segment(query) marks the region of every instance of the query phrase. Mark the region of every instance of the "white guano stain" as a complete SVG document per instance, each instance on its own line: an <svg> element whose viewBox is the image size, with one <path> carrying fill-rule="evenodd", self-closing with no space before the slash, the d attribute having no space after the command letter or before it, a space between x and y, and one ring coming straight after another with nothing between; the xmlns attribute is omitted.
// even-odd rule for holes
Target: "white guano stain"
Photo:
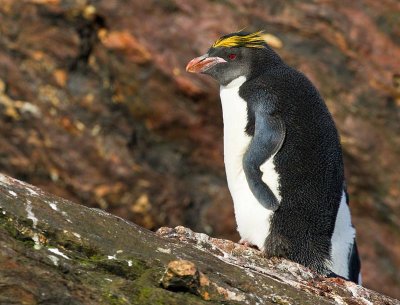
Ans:
<svg viewBox="0 0 400 305"><path fill-rule="evenodd" d="M157 250L159 252L167 254L171 254L171 249L167 249L158 247Z"/></svg>
<svg viewBox="0 0 400 305"><path fill-rule="evenodd" d="M244 295L236 293L227 289L226 292L229 300L238 301L244 301L246 299Z"/></svg>
<svg viewBox="0 0 400 305"><path fill-rule="evenodd" d="M19 196L17 194L17 193L11 190L9 190L8 193L15 197Z"/></svg>
<svg viewBox="0 0 400 305"><path fill-rule="evenodd" d="M35 230L38 222L38 220L34 214L32 210L32 206L30 201L28 199L26 206L27 218L32 220L33 224L33 227Z"/></svg>
<svg viewBox="0 0 400 305"><path fill-rule="evenodd" d="M57 248L48 248L48 252L49 251L64 258L69 260L70 258L63 253Z"/></svg>
<svg viewBox="0 0 400 305"><path fill-rule="evenodd" d="M27 199L26 206L27 218L31 220L32 220L33 225L32 226L35 230L38 222L38 220L32 210L32 206L30 201L28 200ZM37 233L34 233L32 239L34 241L35 245L34 244L34 249L38 250L41 249L40 241L39 236Z"/></svg>
<svg viewBox="0 0 400 305"><path fill-rule="evenodd" d="M54 203L49 203L49 205L53 210L58 211L59 211L59 210L56 204Z"/></svg>
<svg viewBox="0 0 400 305"><path fill-rule="evenodd" d="M7 183L6 177L4 175L0 174L0 183L5 184Z"/></svg>
<svg viewBox="0 0 400 305"><path fill-rule="evenodd" d="M68 218L68 214L64 211L61 212L61 213L65 218L66 221L70 223L72 223L72 221Z"/></svg>
<svg viewBox="0 0 400 305"><path fill-rule="evenodd" d="M55 256L51 255L48 256L51 261L52 261L55 266L58 266L59 258Z"/></svg>
<svg viewBox="0 0 400 305"><path fill-rule="evenodd" d="M37 192L32 189L28 187L25 189L27 189L30 194L30 195L34 195L35 196L39 195Z"/></svg>
<svg viewBox="0 0 400 305"><path fill-rule="evenodd" d="M41 248L41 246L39 236L37 233L34 233L32 239L34 242L35 243L34 248L36 250L40 250Z"/></svg>
<svg viewBox="0 0 400 305"><path fill-rule="evenodd" d="M361 298L359 299L367 305L372 305L374 304L370 301L364 298Z"/></svg>

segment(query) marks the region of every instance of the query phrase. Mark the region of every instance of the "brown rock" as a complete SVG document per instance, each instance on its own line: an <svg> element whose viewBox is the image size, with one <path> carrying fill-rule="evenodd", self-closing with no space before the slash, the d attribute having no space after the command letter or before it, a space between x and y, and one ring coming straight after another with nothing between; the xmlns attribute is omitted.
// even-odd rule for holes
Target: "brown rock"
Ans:
<svg viewBox="0 0 400 305"><path fill-rule="evenodd" d="M121 51L125 52L130 59L137 63L145 63L151 60L151 56L147 49L137 41L137 39L128 32L124 31L121 32L117 31L114 31L101 35L101 41L107 48Z"/></svg>
<svg viewBox="0 0 400 305"><path fill-rule="evenodd" d="M400 175L399 149L400 145L399 85L400 57L398 17L399 3L393 0L383 1L264 1L246 0L224 1L98 1L76 0L61 1L43 0L22 1L0 0L0 78L2 82L0 109L0 167L4 172L35 184L51 192L90 206L103 207L115 214L152 229L165 225L172 226L182 225L217 237L238 240L231 201L224 174L221 113L217 84L207 77L188 75L183 71L188 60L205 52L213 41L221 35L245 27L249 30L265 30L283 44L277 51L288 63L304 72L317 86L332 112L342 137L350 202L359 245L364 285L400 299L400 207L399 203ZM148 205L144 204L143 193L147 196ZM232 245L235 251L243 251Z"/></svg>
<svg viewBox="0 0 400 305"><path fill-rule="evenodd" d="M200 274L196 267L194 263L186 260L176 260L168 263L167 268L161 280L161 283L164 288L174 291L188 291L194 293L198 293L200 286Z"/></svg>
<svg viewBox="0 0 400 305"><path fill-rule="evenodd" d="M269 260L262 257L259 252L227 240L211 238L204 234L194 232L184 227L170 228L161 228L157 235L132 223L98 209L91 209L52 195L33 186L0 174L0 304L116 304L153 304L157 302L165 304L245 304L249 305L264 304L299 304L303 305L354 304L396 305L400 302L349 282L326 279L295 263L280 259Z"/></svg>

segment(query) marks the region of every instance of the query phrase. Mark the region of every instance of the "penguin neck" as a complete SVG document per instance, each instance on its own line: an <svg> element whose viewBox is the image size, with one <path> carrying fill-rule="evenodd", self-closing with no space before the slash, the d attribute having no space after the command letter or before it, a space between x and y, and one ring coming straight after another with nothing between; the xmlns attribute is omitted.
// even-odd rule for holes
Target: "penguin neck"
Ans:
<svg viewBox="0 0 400 305"><path fill-rule="evenodd" d="M228 89L235 89L239 90L240 86L247 80L245 76L241 76L234 79L229 83L226 85L221 85L220 87L220 91Z"/></svg>
<svg viewBox="0 0 400 305"><path fill-rule="evenodd" d="M229 82L226 86L221 85L220 90L220 95L223 114L224 129L232 127L239 131L242 126L246 127L247 123L247 105L246 101L241 98L239 94L240 87L244 84L247 80L245 76L241 76ZM244 132L244 128L242 131Z"/></svg>

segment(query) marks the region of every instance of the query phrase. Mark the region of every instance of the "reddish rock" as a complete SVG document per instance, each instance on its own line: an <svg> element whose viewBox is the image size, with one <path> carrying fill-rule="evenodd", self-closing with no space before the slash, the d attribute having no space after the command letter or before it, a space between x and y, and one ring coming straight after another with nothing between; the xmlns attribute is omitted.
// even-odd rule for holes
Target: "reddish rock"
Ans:
<svg viewBox="0 0 400 305"><path fill-rule="evenodd" d="M400 96L397 78L400 72L399 19L400 4L393 0L382 2L367 0L359 2L339 1L274 1L262 2L253 0L217 1L95 1L51 1L43 0L21 1L0 0L0 84L0 167L3 172L40 186L59 195L107 210L152 229L165 225L184 225L215 236L237 239L231 201L224 177L222 143L222 123L217 84L205 77L185 74L184 68L189 59L204 53L219 35L246 27L250 30L264 29L282 45L278 51L287 62L304 72L319 88L333 114L342 136L348 186L363 265L364 285L400 298L400 207L399 200L400 178Z"/></svg>

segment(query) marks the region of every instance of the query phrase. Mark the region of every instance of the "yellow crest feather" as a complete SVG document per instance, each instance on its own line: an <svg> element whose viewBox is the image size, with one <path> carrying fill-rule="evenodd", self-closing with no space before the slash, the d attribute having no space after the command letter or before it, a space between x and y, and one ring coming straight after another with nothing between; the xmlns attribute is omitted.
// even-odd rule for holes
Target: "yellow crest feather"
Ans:
<svg viewBox="0 0 400 305"><path fill-rule="evenodd" d="M215 48L220 47L240 47L259 48L263 48L265 43L265 41L262 36L263 32L264 31L259 31L245 35L240 35L240 31L236 36L236 34L228 37L224 37L224 36L218 39L218 40L211 46Z"/></svg>

